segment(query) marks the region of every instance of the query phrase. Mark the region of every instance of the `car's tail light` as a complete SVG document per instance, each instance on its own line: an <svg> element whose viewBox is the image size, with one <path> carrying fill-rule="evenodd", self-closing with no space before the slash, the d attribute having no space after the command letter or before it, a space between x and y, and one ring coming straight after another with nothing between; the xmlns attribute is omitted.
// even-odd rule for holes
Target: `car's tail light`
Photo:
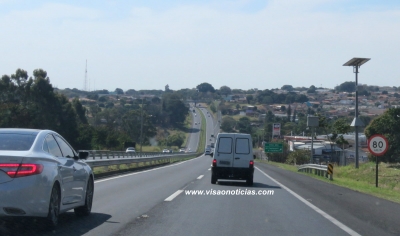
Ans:
<svg viewBox="0 0 400 236"><path fill-rule="evenodd" d="M43 165L39 164L31 164L5 163L0 163L0 170L4 171L6 174L12 178L22 177L27 176L39 174L43 171Z"/></svg>
<svg viewBox="0 0 400 236"><path fill-rule="evenodd" d="M250 161L249 164L249 168L253 168L254 166L254 161Z"/></svg>
<svg viewBox="0 0 400 236"><path fill-rule="evenodd" d="M212 164L213 167L216 167L217 165L217 160L215 159L213 159Z"/></svg>

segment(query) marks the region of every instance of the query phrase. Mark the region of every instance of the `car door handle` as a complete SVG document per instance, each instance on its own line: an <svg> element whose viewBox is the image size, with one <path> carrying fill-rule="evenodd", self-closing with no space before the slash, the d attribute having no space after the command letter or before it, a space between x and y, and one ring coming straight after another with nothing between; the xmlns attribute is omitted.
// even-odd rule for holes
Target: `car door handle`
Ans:
<svg viewBox="0 0 400 236"><path fill-rule="evenodd" d="M235 157L235 159L240 159L240 157Z"/></svg>

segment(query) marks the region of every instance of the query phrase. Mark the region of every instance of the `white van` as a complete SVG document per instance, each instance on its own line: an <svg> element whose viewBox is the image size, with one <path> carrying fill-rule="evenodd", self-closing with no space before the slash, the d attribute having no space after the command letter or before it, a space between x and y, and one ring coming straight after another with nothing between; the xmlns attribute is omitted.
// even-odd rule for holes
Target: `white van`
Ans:
<svg viewBox="0 0 400 236"><path fill-rule="evenodd" d="M253 185L254 167L254 158L252 144L252 139L249 134L235 133L219 133L216 142L214 152L211 154L213 158L211 171L212 169L211 183L214 184L216 183L218 179L223 179L246 180L247 185Z"/></svg>

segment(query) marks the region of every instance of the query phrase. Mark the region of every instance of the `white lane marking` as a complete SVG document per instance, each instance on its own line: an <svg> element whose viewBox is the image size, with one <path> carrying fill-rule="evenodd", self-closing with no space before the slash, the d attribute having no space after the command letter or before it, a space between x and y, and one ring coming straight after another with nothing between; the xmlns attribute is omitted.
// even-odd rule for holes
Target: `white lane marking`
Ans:
<svg viewBox="0 0 400 236"><path fill-rule="evenodd" d="M210 171L211 169L212 168L207 169Z"/></svg>
<svg viewBox="0 0 400 236"><path fill-rule="evenodd" d="M144 173L161 169L171 167L182 164L187 162L192 161L201 157L203 156L200 156L186 161L184 161L174 164L162 167L142 171L128 174L112 177L111 178L101 179L94 182L94 183L98 183L121 178L138 174Z"/></svg>
<svg viewBox="0 0 400 236"><path fill-rule="evenodd" d="M200 179L204 177L204 175L200 175L197 179Z"/></svg>
<svg viewBox="0 0 400 236"><path fill-rule="evenodd" d="M362 236L347 226L337 220L328 214L309 202L293 191L270 176L261 170L257 167L254 167L258 170L263 174L279 185L295 197L311 208L318 213L346 232L350 235L355 236Z"/></svg>
<svg viewBox="0 0 400 236"><path fill-rule="evenodd" d="M177 190L176 192L164 200L165 201L171 201L181 193L185 190Z"/></svg>

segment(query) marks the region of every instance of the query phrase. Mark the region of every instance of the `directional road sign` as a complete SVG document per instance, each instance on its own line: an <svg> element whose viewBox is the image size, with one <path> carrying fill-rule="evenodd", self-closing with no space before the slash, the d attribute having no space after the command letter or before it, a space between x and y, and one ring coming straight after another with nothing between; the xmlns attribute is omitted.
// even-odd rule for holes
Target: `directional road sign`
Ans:
<svg viewBox="0 0 400 236"><path fill-rule="evenodd" d="M265 143L265 152L268 153L282 153L283 151L283 144L281 143Z"/></svg>
<svg viewBox="0 0 400 236"><path fill-rule="evenodd" d="M388 149L389 145L388 141L383 135L378 134L371 136L368 140L368 148L372 155L373 154L375 156L381 156L385 154Z"/></svg>

